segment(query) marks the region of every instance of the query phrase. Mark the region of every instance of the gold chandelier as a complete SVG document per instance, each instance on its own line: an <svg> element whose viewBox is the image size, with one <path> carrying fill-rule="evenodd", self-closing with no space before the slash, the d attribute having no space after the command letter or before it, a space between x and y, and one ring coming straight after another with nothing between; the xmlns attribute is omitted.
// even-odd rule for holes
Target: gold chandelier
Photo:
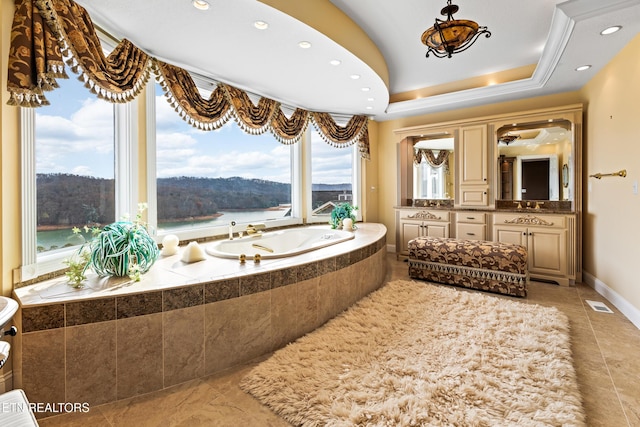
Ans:
<svg viewBox="0 0 640 427"><path fill-rule="evenodd" d="M507 134L509 133L506 134L498 138L498 142L501 143L505 143L503 144L508 145L512 142L520 138L522 136L518 135Z"/></svg>
<svg viewBox="0 0 640 427"><path fill-rule="evenodd" d="M426 30L421 37L422 43L429 47L426 57L431 53L440 58L448 57L451 58L454 53L458 53L466 50L473 44L481 34L485 34L486 39L492 35L485 26L479 26L476 22L469 20L457 20L453 18L453 14L459 11L459 6L451 4L451 0L447 0L447 5L441 10L441 14L447 17L446 21L436 18L434 26Z"/></svg>

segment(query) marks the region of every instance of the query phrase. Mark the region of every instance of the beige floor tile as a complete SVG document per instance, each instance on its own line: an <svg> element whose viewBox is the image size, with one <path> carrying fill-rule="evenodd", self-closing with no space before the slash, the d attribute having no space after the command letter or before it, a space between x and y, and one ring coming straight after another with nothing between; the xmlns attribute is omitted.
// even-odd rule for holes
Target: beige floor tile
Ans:
<svg viewBox="0 0 640 427"><path fill-rule="evenodd" d="M640 426L640 362L636 361L640 351L640 331L594 290L582 284L571 287L562 287L548 283L532 282L527 299L515 299L528 303L556 307L570 319L572 348L578 381L589 427ZM269 355L264 355L253 361L205 378L195 380L158 392L94 408L87 414L76 414L44 419L41 424L46 427L59 426L157 426L196 426L201 425L282 427L288 424L252 397L241 390L238 385L241 379L254 366ZM386 259L388 266L386 280L408 279L406 263L389 254ZM585 298L602 301L616 312L612 315L595 312L584 302Z"/></svg>

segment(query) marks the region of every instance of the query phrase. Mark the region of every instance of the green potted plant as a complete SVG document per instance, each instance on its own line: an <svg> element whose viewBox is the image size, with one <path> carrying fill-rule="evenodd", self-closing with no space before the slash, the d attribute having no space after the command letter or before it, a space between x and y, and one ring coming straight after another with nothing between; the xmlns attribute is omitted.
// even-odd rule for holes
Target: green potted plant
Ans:
<svg viewBox="0 0 640 427"><path fill-rule="evenodd" d="M70 285L77 288L82 287L86 276L86 271L91 267L100 277L117 276L128 276L135 281L139 281L142 275L150 269L159 256L160 252L156 243L148 233L146 225L142 220L142 213L146 208L146 204L139 204L137 216L134 221L123 220L112 223L101 229L97 227L92 228L84 227L85 232L91 232L91 239L80 247L73 257L64 261L68 268L66 274ZM74 226L73 233L78 235L81 230Z"/></svg>
<svg viewBox="0 0 640 427"><path fill-rule="evenodd" d="M329 223L332 229L342 228L343 224L343 220L347 218L351 220L352 224L352 228L355 228L356 216L355 212L358 208L348 203L340 203L334 207L331 213L331 217Z"/></svg>

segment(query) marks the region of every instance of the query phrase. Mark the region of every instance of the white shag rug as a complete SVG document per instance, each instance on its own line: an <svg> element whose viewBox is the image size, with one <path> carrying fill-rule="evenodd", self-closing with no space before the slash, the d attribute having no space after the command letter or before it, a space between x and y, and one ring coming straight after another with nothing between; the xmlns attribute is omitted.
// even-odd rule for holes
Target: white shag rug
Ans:
<svg viewBox="0 0 640 427"><path fill-rule="evenodd" d="M387 284L320 328L277 351L241 380L240 386L293 425L303 426L584 426L585 420L571 355L568 318L556 309L415 281L395 281Z"/></svg>

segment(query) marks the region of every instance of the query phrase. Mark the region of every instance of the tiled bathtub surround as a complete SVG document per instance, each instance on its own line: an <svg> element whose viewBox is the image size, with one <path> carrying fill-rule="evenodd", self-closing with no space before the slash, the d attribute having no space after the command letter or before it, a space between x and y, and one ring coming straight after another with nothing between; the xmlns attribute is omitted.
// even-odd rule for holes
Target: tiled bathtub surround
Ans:
<svg viewBox="0 0 640 427"><path fill-rule="evenodd" d="M186 265L179 262L179 254L159 261L140 283L121 285L116 282L91 284L84 290L73 292L54 281L17 289L14 296L21 302L21 308L16 320L22 333L17 336L14 352L14 386L23 388L31 402L86 402L97 405L154 391L220 371L274 350L321 325L382 284L385 276L386 229L380 224L359 224L355 239L313 252L286 259L264 260L258 265L251 263L241 267L235 260L209 258L201 263Z"/></svg>

